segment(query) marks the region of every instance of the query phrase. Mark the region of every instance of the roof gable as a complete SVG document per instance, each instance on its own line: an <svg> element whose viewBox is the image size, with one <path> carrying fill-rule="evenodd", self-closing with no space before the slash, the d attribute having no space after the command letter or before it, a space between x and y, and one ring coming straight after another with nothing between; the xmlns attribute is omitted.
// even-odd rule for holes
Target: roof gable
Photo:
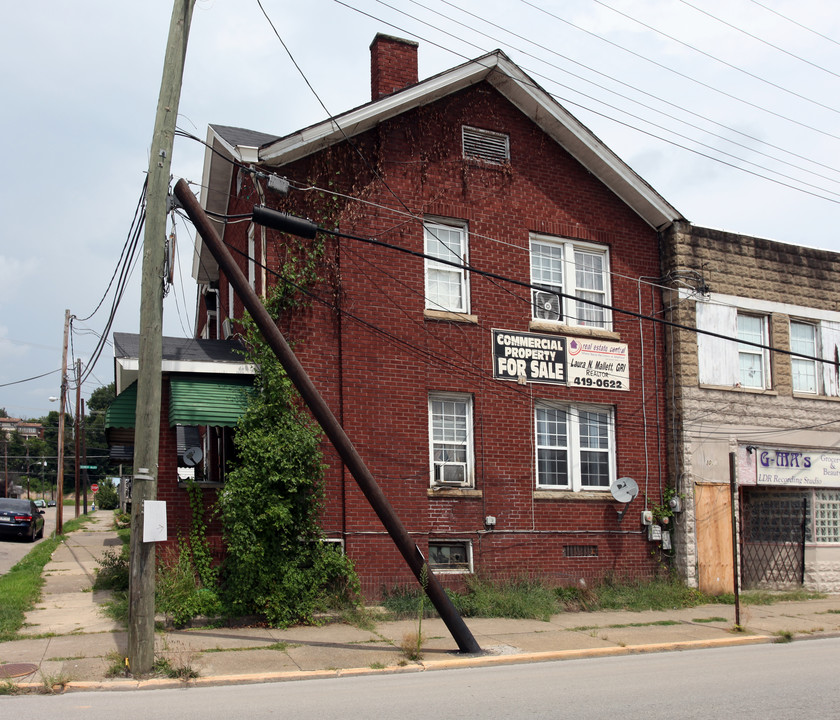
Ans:
<svg viewBox="0 0 840 720"><path fill-rule="evenodd" d="M260 163L271 166L282 166L366 131L391 118L482 82L487 82L553 139L630 207L653 228L661 229L682 218L681 214L665 200L587 128L555 100L502 52L498 50L427 79L407 88L333 118L278 139L263 146L259 152Z"/></svg>

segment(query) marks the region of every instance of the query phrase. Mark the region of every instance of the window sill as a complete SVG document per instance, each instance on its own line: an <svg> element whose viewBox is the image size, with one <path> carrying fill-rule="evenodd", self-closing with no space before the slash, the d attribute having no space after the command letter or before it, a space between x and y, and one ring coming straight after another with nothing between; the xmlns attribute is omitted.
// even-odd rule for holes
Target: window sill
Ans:
<svg viewBox="0 0 840 720"><path fill-rule="evenodd" d="M832 402L836 402L840 401L840 397L824 395L813 393L796 392L794 391L791 396L797 399L829 401Z"/></svg>
<svg viewBox="0 0 840 720"><path fill-rule="evenodd" d="M212 488L217 489L224 487L224 483L220 482L200 481L193 481L197 487L204 489L208 489ZM188 481L178 480L178 488L185 490L188 488Z"/></svg>
<svg viewBox="0 0 840 720"><path fill-rule="evenodd" d="M456 488L438 486L434 487L430 487L427 492L429 498L444 498L448 499L457 498L481 498L483 495L483 491L472 488Z"/></svg>
<svg viewBox="0 0 840 720"><path fill-rule="evenodd" d="M531 320L529 324L529 330L534 331L548 332L571 336L599 338L600 339L620 341L621 338L620 333L602 328L568 325L557 322L546 320Z"/></svg>
<svg viewBox="0 0 840 720"><path fill-rule="evenodd" d="M778 391L769 389L751 388L736 386L724 386L704 384L699 384L699 389L710 390L717 390L744 393L758 395L778 396Z"/></svg>
<svg viewBox="0 0 840 720"><path fill-rule="evenodd" d="M614 501L607 487L602 491L584 491L576 492L568 490L535 490L533 496L535 500L547 500L558 501L563 500L586 501L596 500L601 501Z"/></svg>
<svg viewBox="0 0 840 720"><path fill-rule="evenodd" d="M478 316L470 314L429 309L424 309L424 318L428 320L436 320L465 323L470 324L478 324Z"/></svg>

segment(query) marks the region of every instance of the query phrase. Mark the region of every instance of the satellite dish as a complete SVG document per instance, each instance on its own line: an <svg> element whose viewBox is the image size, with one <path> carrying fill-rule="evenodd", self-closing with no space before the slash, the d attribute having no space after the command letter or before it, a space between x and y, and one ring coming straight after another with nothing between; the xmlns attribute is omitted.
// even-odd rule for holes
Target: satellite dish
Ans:
<svg viewBox="0 0 840 720"><path fill-rule="evenodd" d="M203 452L199 447L195 446L189 448L184 452L183 459L186 465L191 466L191 467L197 465L203 459Z"/></svg>
<svg viewBox="0 0 840 720"><path fill-rule="evenodd" d="M616 480L610 487L610 492L615 500L622 503L630 503L638 494L638 486L635 480L629 477L623 477Z"/></svg>
<svg viewBox="0 0 840 720"><path fill-rule="evenodd" d="M638 494L638 486L635 480L629 477L623 477L616 480L610 487L610 491L614 499L625 505L618 513L618 522L622 520L629 506L629 504Z"/></svg>

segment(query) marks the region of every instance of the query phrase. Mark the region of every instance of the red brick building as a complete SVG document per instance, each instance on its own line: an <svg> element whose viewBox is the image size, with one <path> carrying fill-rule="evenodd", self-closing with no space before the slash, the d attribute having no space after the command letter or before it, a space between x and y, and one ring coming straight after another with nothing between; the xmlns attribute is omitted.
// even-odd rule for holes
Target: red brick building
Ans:
<svg viewBox="0 0 840 720"><path fill-rule="evenodd" d="M284 137L221 126L210 126L201 201L212 217L241 216L260 204L311 219L346 236L324 236L312 243L246 222L216 222L225 242L237 250L243 270L257 292L301 274L301 258L315 259L316 278L307 304L281 315L280 327L432 567L453 581L468 571L490 576L539 575L570 584L604 577L649 577L657 566L640 511L661 501L665 478L663 329L638 317L661 314L659 234L682 216L499 50L418 83L417 44L379 34L371 46L372 101L342 115ZM333 449L325 447L328 466L323 528L354 559L367 595L414 578ZM243 309L208 251L199 243L193 272L201 289L197 336L216 339L235 331ZM640 490L622 521L609 487L629 476Z"/></svg>

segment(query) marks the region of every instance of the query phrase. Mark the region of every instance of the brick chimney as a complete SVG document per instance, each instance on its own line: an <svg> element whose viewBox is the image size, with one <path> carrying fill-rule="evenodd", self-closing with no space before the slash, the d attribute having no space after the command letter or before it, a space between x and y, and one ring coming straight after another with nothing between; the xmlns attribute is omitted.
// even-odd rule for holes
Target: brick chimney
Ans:
<svg viewBox="0 0 840 720"><path fill-rule="evenodd" d="M370 46L371 56L371 98L375 100L418 82L417 42L378 33Z"/></svg>

